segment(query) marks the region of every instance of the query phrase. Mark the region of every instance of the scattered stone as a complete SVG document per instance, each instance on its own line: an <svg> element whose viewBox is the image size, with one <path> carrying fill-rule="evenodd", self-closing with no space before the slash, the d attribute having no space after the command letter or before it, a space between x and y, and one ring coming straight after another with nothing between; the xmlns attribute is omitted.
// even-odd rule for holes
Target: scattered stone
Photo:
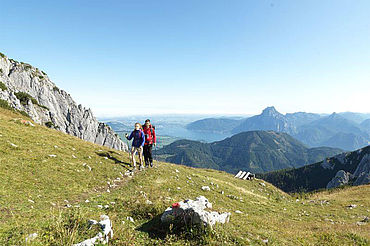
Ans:
<svg viewBox="0 0 370 246"><path fill-rule="evenodd" d="M78 158L76 156L72 154L72 158Z"/></svg>
<svg viewBox="0 0 370 246"><path fill-rule="evenodd" d="M108 160L108 157L104 157L105 160Z"/></svg>
<svg viewBox="0 0 370 246"><path fill-rule="evenodd" d="M54 148L58 148L57 144L56 146L55 144Z"/></svg>
<svg viewBox="0 0 370 246"><path fill-rule="evenodd" d="M68 208L73 207L69 204L64 205Z"/></svg>
<svg viewBox="0 0 370 246"><path fill-rule="evenodd" d="M264 239L263 241L262 239L262 242L267 244L268 243L268 239Z"/></svg>
<svg viewBox="0 0 370 246"><path fill-rule="evenodd" d="M179 187L177 187L177 190L181 190L181 188Z"/></svg>
<svg viewBox="0 0 370 246"><path fill-rule="evenodd" d="M26 237L25 242L26 240L26 244L33 240L37 238L38 234L37 233L34 233L30 234Z"/></svg>
<svg viewBox="0 0 370 246"><path fill-rule="evenodd" d="M351 204L347 206L347 208L352 209L357 207L357 205L355 204Z"/></svg>
<svg viewBox="0 0 370 246"><path fill-rule="evenodd" d="M94 237L86 240L77 244L74 244L74 246L92 246L96 244L108 244L109 240L109 239L113 237L112 223L107 215L103 215L99 218L102 220L98 222L94 220L89 220L90 227L91 226L96 224L99 225L102 231L103 232L100 232Z"/></svg>
<svg viewBox="0 0 370 246"><path fill-rule="evenodd" d="M211 190L209 186L202 186L201 190L202 189L204 191L210 191Z"/></svg>
<svg viewBox="0 0 370 246"><path fill-rule="evenodd" d="M127 220L131 222L134 223L134 219L131 217L126 217L126 221Z"/></svg>
<svg viewBox="0 0 370 246"><path fill-rule="evenodd" d="M15 148L19 147L18 146L12 143L10 143L11 146Z"/></svg>
<svg viewBox="0 0 370 246"><path fill-rule="evenodd" d="M104 208L107 209L109 208L109 205L105 205Z"/></svg>
<svg viewBox="0 0 370 246"><path fill-rule="evenodd" d="M104 207L101 205L97 205L98 208L102 209Z"/></svg>
<svg viewBox="0 0 370 246"><path fill-rule="evenodd" d="M50 154L49 157L55 158L57 156L54 154Z"/></svg>
<svg viewBox="0 0 370 246"><path fill-rule="evenodd" d="M153 202L149 200L146 200L146 204L151 205L153 204Z"/></svg>
<svg viewBox="0 0 370 246"><path fill-rule="evenodd" d="M244 213L240 211L241 210L236 210L235 213L240 214Z"/></svg>
<svg viewBox="0 0 370 246"><path fill-rule="evenodd" d="M35 203L33 200L29 199L28 200L29 202L34 203Z"/></svg>
<svg viewBox="0 0 370 246"><path fill-rule="evenodd" d="M191 223L195 225L203 224L207 226L208 225L213 226L216 222L223 223L229 222L230 213L223 213L204 211L208 208L212 208L212 204L203 196L201 196L196 198L196 200L187 200L172 204L172 206L166 209L164 213L162 214L161 219L162 223L171 223L177 221L180 223ZM182 220L175 220L180 217Z"/></svg>
<svg viewBox="0 0 370 246"><path fill-rule="evenodd" d="M179 173L179 170L176 169L175 172L178 173Z"/></svg>
<svg viewBox="0 0 370 246"><path fill-rule="evenodd" d="M267 184L260 182L262 183L258 183L262 186L265 187L266 185Z"/></svg>

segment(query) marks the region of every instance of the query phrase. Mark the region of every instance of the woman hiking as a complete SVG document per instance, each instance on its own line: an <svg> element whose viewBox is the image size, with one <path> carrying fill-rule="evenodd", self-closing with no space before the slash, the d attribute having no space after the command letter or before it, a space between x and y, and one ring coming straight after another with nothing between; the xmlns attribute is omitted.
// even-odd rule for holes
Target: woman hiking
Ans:
<svg viewBox="0 0 370 246"><path fill-rule="evenodd" d="M144 150L143 148L145 164L148 167L153 167L152 147L156 145L156 139L155 128L151 123L149 119L148 118L145 122L143 129L143 131L145 135L145 139Z"/></svg>
<svg viewBox="0 0 370 246"><path fill-rule="evenodd" d="M133 139L131 151L131 155L133 166L133 171L137 170L136 169L136 163L135 156L136 152L138 152L139 158L139 164L140 162L139 170L141 170L144 168L143 165L143 148L145 141L145 135L142 129L142 127L140 123L135 123L135 128L131 133L129 136L126 132L125 137L129 140Z"/></svg>

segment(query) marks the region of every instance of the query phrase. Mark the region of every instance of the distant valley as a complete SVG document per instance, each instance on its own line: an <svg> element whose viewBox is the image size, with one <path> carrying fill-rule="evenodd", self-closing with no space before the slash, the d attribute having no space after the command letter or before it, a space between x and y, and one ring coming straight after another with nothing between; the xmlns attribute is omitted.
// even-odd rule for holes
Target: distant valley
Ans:
<svg viewBox="0 0 370 246"><path fill-rule="evenodd" d="M224 140L211 143L205 143L189 140L179 140L159 150L158 155L160 159L165 161L194 167L209 168L227 171L227 172L234 173L241 169L253 172L265 172L287 168L295 168L322 160L326 158L342 152L342 149L326 147L309 148L297 140L285 133L269 131L250 131L237 134Z"/></svg>

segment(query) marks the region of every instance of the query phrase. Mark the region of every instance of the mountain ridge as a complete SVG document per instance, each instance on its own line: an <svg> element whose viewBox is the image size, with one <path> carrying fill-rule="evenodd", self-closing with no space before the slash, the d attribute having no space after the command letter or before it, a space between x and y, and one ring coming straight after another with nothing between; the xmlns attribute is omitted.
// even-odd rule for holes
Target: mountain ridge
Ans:
<svg viewBox="0 0 370 246"><path fill-rule="evenodd" d="M222 170L233 173L239 170L244 169L253 172L265 172L290 167L297 167L317 161L341 152L342 150L328 147L314 148L309 148L297 140L285 133L269 131L250 131L237 134L223 140L210 143L202 143L198 141L180 140L164 147L157 152L160 158L169 162L197 167L201 167L212 168L218 170Z"/></svg>

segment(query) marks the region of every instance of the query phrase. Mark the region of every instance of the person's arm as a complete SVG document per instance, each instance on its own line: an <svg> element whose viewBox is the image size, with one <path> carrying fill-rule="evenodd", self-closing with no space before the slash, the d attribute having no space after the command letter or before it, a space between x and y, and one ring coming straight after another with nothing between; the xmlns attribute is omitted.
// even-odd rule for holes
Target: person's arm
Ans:
<svg viewBox="0 0 370 246"><path fill-rule="evenodd" d="M156 144L156 137L155 128L153 128L153 143Z"/></svg>
<svg viewBox="0 0 370 246"><path fill-rule="evenodd" d="M131 132L130 136L127 137L128 140L131 140L133 136L133 133L135 132Z"/></svg>
<svg viewBox="0 0 370 246"><path fill-rule="evenodd" d="M145 142L145 135L143 131L141 131L141 134L142 142L141 146L144 146Z"/></svg>

